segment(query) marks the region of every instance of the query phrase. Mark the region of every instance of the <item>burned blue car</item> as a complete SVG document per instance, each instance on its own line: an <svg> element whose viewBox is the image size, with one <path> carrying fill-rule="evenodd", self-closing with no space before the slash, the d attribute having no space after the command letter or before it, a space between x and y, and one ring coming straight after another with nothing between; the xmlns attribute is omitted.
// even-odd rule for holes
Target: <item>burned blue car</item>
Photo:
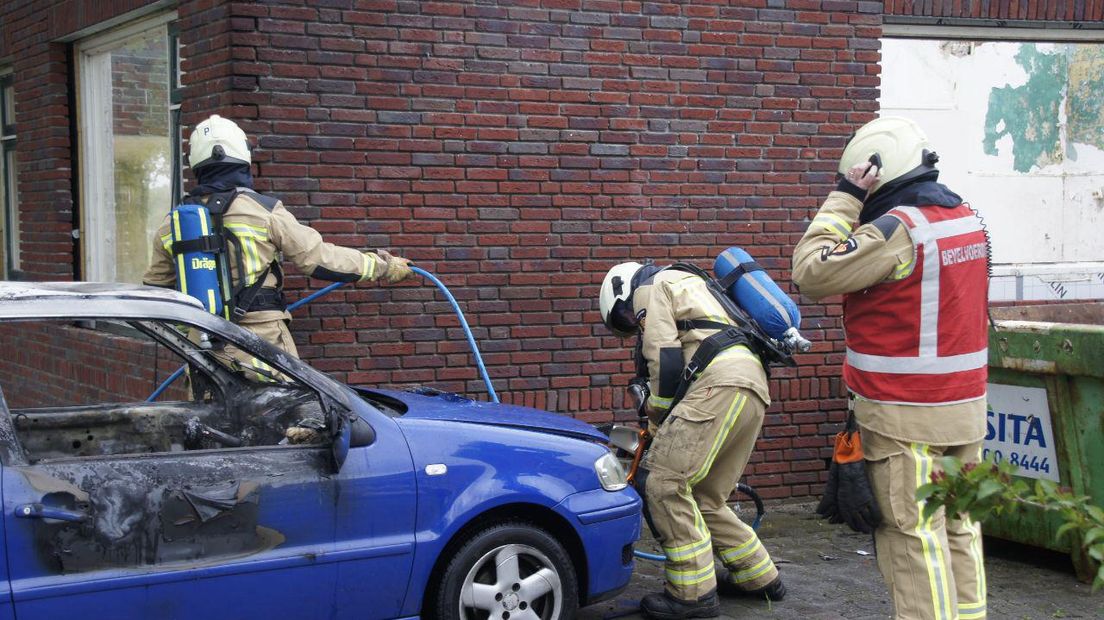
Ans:
<svg viewBox="0 0 1104 620"><path fill-rule="evenodd" d="M633 568L632 547L639 535L641 503L599 431L580 421L531 409L481 402L430 390L394 391L350 387L269 346L248 331L205 312L194 299L169 291L111 283L0 283L0 457L3 511L0 618L377 618L570 619L578 608L616 593L628 583ZM153 351L147 378L185 364L186 378L153 401L134 396L135 382L152 389L153 381L113 375L87 359L94 346L104 347L99 360ZM226 348L234 346L256 357L253 367L225 362ZM14 334L40 345L14 347ZM288 429L314 429L305 442ZM94 390L85 384L103 375L104 386ZM79 385L64 378L66 372L85 379Z"/></svg>

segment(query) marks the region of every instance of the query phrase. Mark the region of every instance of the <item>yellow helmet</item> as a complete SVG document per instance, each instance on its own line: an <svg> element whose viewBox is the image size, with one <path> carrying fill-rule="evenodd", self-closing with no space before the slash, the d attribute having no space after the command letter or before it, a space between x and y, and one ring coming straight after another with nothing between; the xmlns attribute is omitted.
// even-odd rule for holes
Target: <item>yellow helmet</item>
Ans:
<svg viewBox="0 0 1104 620"><path fill-rule="evenodd" d="M914 121L903 117L887 116L869 122L857 131L845 148L839 164L838 172L844 176L853 165L879 158L881 172L877 181L870 189L871 195L885 187L899 184L935 169L934 165L939 159L923 131Z"/></svg>
<svg viewBox="0 0 1104 620"><path fill-rule="evenodd" d="M217 115L212 116L198 124L193 131L189 140L189 165L193 170L211 163L236 163L251 164L251 156L247 138L243 130L235 122Z"/></svg>

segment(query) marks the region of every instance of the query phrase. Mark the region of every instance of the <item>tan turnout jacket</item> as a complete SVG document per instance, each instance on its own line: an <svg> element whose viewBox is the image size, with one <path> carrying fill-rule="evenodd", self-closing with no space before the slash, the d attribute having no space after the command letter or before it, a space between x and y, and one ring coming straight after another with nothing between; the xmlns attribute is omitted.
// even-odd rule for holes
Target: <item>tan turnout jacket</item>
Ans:
<svg viewBox="0 0 1104 620"><path fill-rule="evenodd" d="M910 276L914 263L914 248L907 229L902 225L893 229L887 238L881 229L871 223L856 227L863 203L846 192L832 191L793 252L793 279L804 295L816 300L834 295L854 292ZM914 406L883 404L857 399L855 405L856 418L862 426L895 439L939 445L961 444L981 440L985 434L985 399L956 404L918 407Z"/></svg>
<svg viewBox="0 0 1104 620"><path fill-rule="evenodd" d="M376 253L359 251L325 242L316 230L298 222L279 200L248 190L239 194L230 205L224 217L224 230L237 236L243 248L244 282L251 285L280 254L305 274L322 280L343 281L377 280L387 274L387 261ZM144 284L165 287L175 287L176 277L172 252L171 217L167 214L155 235L151 263L143 277ZM266 310L247 314L241 323L246 324L291 318L286 311ZM238 272L237 247L232 242L229 246L231 271L234 282L240 282L242 277ZM263 286L274 289L277 285L277 277L269 271Z"/></svg>
<svg viewBox="0 0 1104 620"><path fill-rule="evenodd" d="M718 331L713 329L694 329L681 332L677 327L677 321L691 319L705 319L725 323L732 323L721 305L714 299L701 277L685 272L666 269L656 274L650 283L639 286L633 294L633 308L647 310L642 324L643 356L647 360L649 372L650 404L661 412L670 408L672 388L668 385L661 385L661 378L675 371L681 373L703 340ZM765 372L759 358L746 347L738 346L723 351L712 361L691 386L690 391L717 386L733 386L747 388L759 397L765 405L771 404ZM681 355L664 355L664 351L681 351Z"/></svg>

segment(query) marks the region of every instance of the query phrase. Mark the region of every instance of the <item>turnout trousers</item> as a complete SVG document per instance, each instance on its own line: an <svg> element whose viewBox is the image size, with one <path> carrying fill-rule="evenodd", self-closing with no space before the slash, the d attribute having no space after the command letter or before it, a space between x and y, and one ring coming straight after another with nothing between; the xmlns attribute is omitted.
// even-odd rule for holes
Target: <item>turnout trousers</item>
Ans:
<svg viewBox="0 0 1104 620"><path fill-rule="evenodd" d="M694 600L716 589L714 552L730 571L730 579L743 589L752 590L765 586L777 576L777 569L754 531L729 508L727 501L743 473L762 425L766 408L762 400L751 391L733 386L705 386L691 390L676 406L656 433L645 464L648 471L645 496L667 560L665 566L666 588L671 595L681 600Z"/></svg>
<svg viewBox="0 0 1104 620"><path fill-rule="evenodd" d="M885 579L895 607L896 618L903 620L972 620L986 618L986 587L980 525L969 519L949 519L942 508L928 519L922 517L923 504L915 499L916 488L931 481L931 474L939 469L938 458L954 455L965 463L980 461L981 442L947 446L899 441L861 427L862 443L876 500L883 515L883 521L874 534L879 569Z"/></svg>
<svg viewBox="0 0 1104 620"><path fill-rule="evenodd" d="M257 380L262 382L287 379L283 375L264 362L254 357L250 354L232 345L227 345L224 350L215 352L214 356L227 366L231 368L240 368ZM292 355L298 357L297 348L288 327L286 320L282 319L255 320L251 321L248 316L241 323L242 327L251 331L267 342Z"/></svg>

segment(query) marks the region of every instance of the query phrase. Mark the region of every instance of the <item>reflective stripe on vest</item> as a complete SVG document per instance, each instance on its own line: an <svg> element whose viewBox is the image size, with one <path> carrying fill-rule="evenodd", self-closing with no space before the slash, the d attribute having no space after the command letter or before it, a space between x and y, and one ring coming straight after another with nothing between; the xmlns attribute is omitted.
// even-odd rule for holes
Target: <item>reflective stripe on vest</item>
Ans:
<svg viewBox="0 0 1104 620"><path fill-rule="evenodd" d="M964 401L984 396L988 355L983 317L973 321L986 305L984 268L975 264L950 281L941 282L946 267L987 258L984 235L977 219L967 206L952 209L937 207L898 207L889 211L907 226L916 254L917 269L908 277L876 286L866 292L848 294L846 301L852 315L845 325L849 336L846 354L845 377L852 390L869 400L910 404L928 404ZM966 310L944 317L941 333L941 312L958 298L964 298ZM958 343L980 347L974 350L945 351ZM888 312L878 306L884 303L897 303ZM908 312L900 306L908 302L915 310ZM940 355L940 338L945 338L944 354ZM851 347L856 343L861 344L862 352ZM957 295L941 300L943 294ZM955 244L945 241L957 237Z"/></svg>

